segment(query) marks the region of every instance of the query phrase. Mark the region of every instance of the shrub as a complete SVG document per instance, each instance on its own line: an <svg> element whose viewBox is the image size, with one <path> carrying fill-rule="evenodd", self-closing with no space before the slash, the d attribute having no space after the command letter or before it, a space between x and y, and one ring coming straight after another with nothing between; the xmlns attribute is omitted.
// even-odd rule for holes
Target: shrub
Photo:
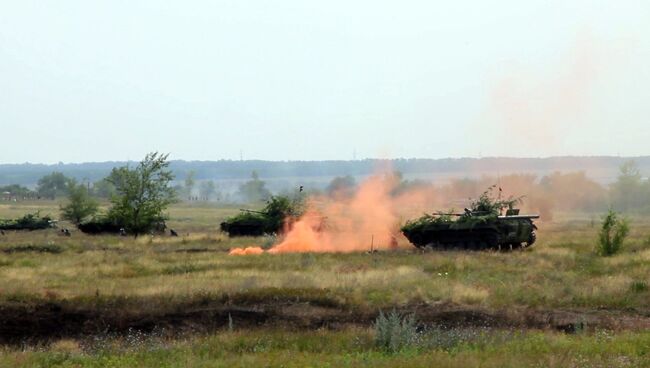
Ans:
<svg viewBox="0 0 650 368"><path fill-rule="evenodd" d="M170 184L175 177L169 167L168 156L155 152L147 154L138 166L132 169L128 166L113 169L108 179L115 187L116 194L111 198L112 205L107 216L115 223L120 225L136 237L147 232L164 230L165 217L164 212L168 206L176 201L175 192Z"/></svg>
<svg viewBox="0 0 650 368"><path fill-rule="evenodd" d="M79 225L85 219L96 214L98 210L98 202L91 197L88 188L82 183L78 183L73 179L71 179L68 184L68 195L69 203L64 206L61 206L62 218L71 222L76 225Z"/></svg>
<svg viewBox="0 0 650 368"><path fill-rule="evenodd" d="M416 327L416 322L413 315L407 315L403 316L394 310L386 315L381 311L374 324L375 336L375 346L387 352L393 353L398 352L408 347L415 345L418 341L418 333Z"/></svg>
<svg viewBox="0 0 650 368"><path fill-rule="evenodd" d="M619 252L625 239L629 232L629 228L628 221L624 218L620 218L617 213L610 209L604 217L599 235L599 240L597 246L597 252L603 256L610 256Z"/></svg>
<svg viewBox="0 0 650 368"><path fill-rule="evenodd" d="M631 291L636 292L634 293L639 293L647 291L649 289L648 284L644 281L634 281L630 286Z"/></svg>

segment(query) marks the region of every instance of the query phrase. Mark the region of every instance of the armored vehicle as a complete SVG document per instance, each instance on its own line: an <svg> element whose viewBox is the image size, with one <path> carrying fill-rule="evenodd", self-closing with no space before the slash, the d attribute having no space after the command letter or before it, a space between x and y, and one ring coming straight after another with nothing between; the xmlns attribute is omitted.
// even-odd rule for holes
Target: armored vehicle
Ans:
<svg viewBox="0 0 650 368"><path fill-rule="evenodd" d="M122 224L114 219L109 218L105 216L98 216L77 225L78 229L82 232L89 235L110 234L118 234L124 236L131 232L127 225ZM151 234L163 234L167 228L164 218L160 218L158 221L154 222L149 230Z"/></svg>
<svg viewBox="0 0 650 368"><path fill-rule="evenodd" d="M27 214L21 218L10 220L0 220L0 230L27 230L29 231L46 229L55 227L57 222L53 220L48 216L43 216L42 218L38 212L33 214Z"/></svg>
<svg viewBox="0 0 650 368"><path fill-rule="evenodd" d="M531 246L536 240L536 227L532 220L539 218L539 215L519 215L519 209L512 207L521 199L494 200L489 196L491 189L481 195L479 199L472 202L471 208L466 210L462 213L445 213L427 214L417 219L407 222L401 229L406 238L418 248L481 250L489 249L500 250L508 250ZM501 213L505 209L505 214Z"/></svg>
<svg viewBox="0 0 650 368"><path fill-rule="evenodd" d="M288 197L277 196L270 199L267 204L261 211L257 211L242 209L240 214L227 219L220 224L221 231L228 233L230 237L237 236L258 236L266 234L276 234L282 231L283 227L298 217L297 206Z"/></svg>

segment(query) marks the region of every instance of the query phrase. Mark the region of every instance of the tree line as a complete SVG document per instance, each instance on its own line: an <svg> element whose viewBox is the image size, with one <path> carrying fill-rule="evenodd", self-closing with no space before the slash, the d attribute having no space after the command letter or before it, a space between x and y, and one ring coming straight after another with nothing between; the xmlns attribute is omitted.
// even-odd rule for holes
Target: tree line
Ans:
<svg viewBox="0 0 650 368"><path fill-rule="evenodd" d="M540 177L532 174L515 174L498 177L494 176L486 176L476 179L452 179L448 183L439 185L423 180L404 180L398 170L395 173L399 178L399 183L395 189L396 194L414 189L429 190L435 193L437 198L446 200L463 199L475 196L487 187L496 183L505 190L508 195L526 195L526 201L530 208L543 213L550 212L545 217L549 218L551 209L586 211L601 211L610 207L618 211L629 212L650 213L650 182L642 173L635 161L631 160L621 164L616 180L608 186L601 185L588 177L584 172L557 172ZM39 179L36 189L32 190L16 184L0 187L0 199L52 199L68 196L80 196L82 192L92 198L110 201L113 196L117 194L116 182L120 180L120 171L114 168L107 177L93 183L86 181L78 181L59 172L53 172ZM261 203L268 199L272 194L256 170L252 170L249 181L244 181L232 195L222 193L216 183L211 180L198 181L194 172L187 172L184 180L171 187L177 199L188 201L203 201L214 200L228 203L232 202ZM317 188L305 188L306 192L329 195L348 196L354 193L358 185L353 175L335 177L323 191ZM296 188L288 188L276 194L290 195ZM430 205L448 205L440 200Z"/></svg>

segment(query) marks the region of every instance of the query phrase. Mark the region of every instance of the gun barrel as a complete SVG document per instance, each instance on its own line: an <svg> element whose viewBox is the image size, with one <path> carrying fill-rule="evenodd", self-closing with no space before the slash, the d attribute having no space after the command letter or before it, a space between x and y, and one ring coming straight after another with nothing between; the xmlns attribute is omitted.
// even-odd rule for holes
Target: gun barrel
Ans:
<svg viewBox="0 0 650 368"><path fill-rule="evenodd" d="M265 214L264 212L252 210L246 209L240 209L240 211L245 212L255 213L260 214Z"/></svg>
<svg viewBox="0 0 650 368"><path fill-rule="evenodd" d="M520 215L502 216L498 216L499 219L536 219L540 218L540 215L536 214L532 214L530 215Z"/></svg>

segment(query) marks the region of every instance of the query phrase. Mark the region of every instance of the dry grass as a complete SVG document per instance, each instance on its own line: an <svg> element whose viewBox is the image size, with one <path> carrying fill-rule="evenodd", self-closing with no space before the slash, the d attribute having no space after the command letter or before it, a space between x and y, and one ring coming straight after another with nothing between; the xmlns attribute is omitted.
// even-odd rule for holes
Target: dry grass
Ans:
<svg viewBox="0 0 650 368"><path fill-rule="evenodd" d="M634 218L630 240L619 255L603 258L594 253L597 230L587 216L557 216L562 222L540 224L539 243L530 250L509 253L487 252L419 252L402 240L400 250L394 252L337 254L285 254L236 257L226 254L230 248L261 244L262 238L230 239L217 231L218 223L237 209L181 205L172 208L169 225L183 235L177 238L162 236L134 238L111 236L87 236L75 231L71 237L60 236L56 230L8 234L0 238L0 303L66 300L109 308L122 307L149 311L168 309L204 295L227 296L232 303L288 298L357 308L398 306L402 304L448 302L505 310L517 306L537 308L648 310L650 278L650 218ZM440 366L477 366L496 367L545 366L554 367L577 366L642 366L648 363L650 339L647 333L606 335L572 336L533 332L514 338L500 338L514 332L471 332L478 341L459 343L456 335L437 336L431 340L446 343L425 347L390 356L372 348L372 331L354 329L334 332L245 331L170 341L142 339L142 335L121 337L97 348L81 340L63 339L44 347L30 347L24 352L10 347L0 351L0 366L91 366L279 366L422 366L434 361ZM40 209L42 214L59 212L55 203L0 204L0 218L15 217ZM5 253L7 248L32 250Z"/></svg>
<svg viewBox="0 0 650 368"><path fill-rule="evenodd" d="M450 301L498 308L508 305L539 307L597 307L646 309L649 295L645 292L636 292L630 289L632 282L650 280L650 248L645 242L650 229L650 220L641 217L632 224L634 230L627 247L621 254L606 258L597 257L593 251L597 230L586 220L566 220L560 223L542 224L538 244L530 250L509 253L487 252L421 252L409 248L402 239L402 250L375 254L286 254L233 257L226 254L230 248L260 244L263 239L249 238L231 239L215 230L219 221L236 210L202 206L175 206L170 211L173 215L170 225L186 235L176 238L165 236L145 236L137 239L112 236L89 236L76 232L70 237L62 237L54 230L25 233L10 233L0 239L0 249L25 245L59 247L62 253L34 252L0 253L0 300L28 296L51 299L95 296L189 296L199 293L221 294L278 288L283 289L299 288L326 289L337 298L352 304L378 306L408 303L415 300L427 302ZM33 204L0 206L0 217L9 217L41 208ZM42 207L43 214L57 206L51 203Z"/></svg>

